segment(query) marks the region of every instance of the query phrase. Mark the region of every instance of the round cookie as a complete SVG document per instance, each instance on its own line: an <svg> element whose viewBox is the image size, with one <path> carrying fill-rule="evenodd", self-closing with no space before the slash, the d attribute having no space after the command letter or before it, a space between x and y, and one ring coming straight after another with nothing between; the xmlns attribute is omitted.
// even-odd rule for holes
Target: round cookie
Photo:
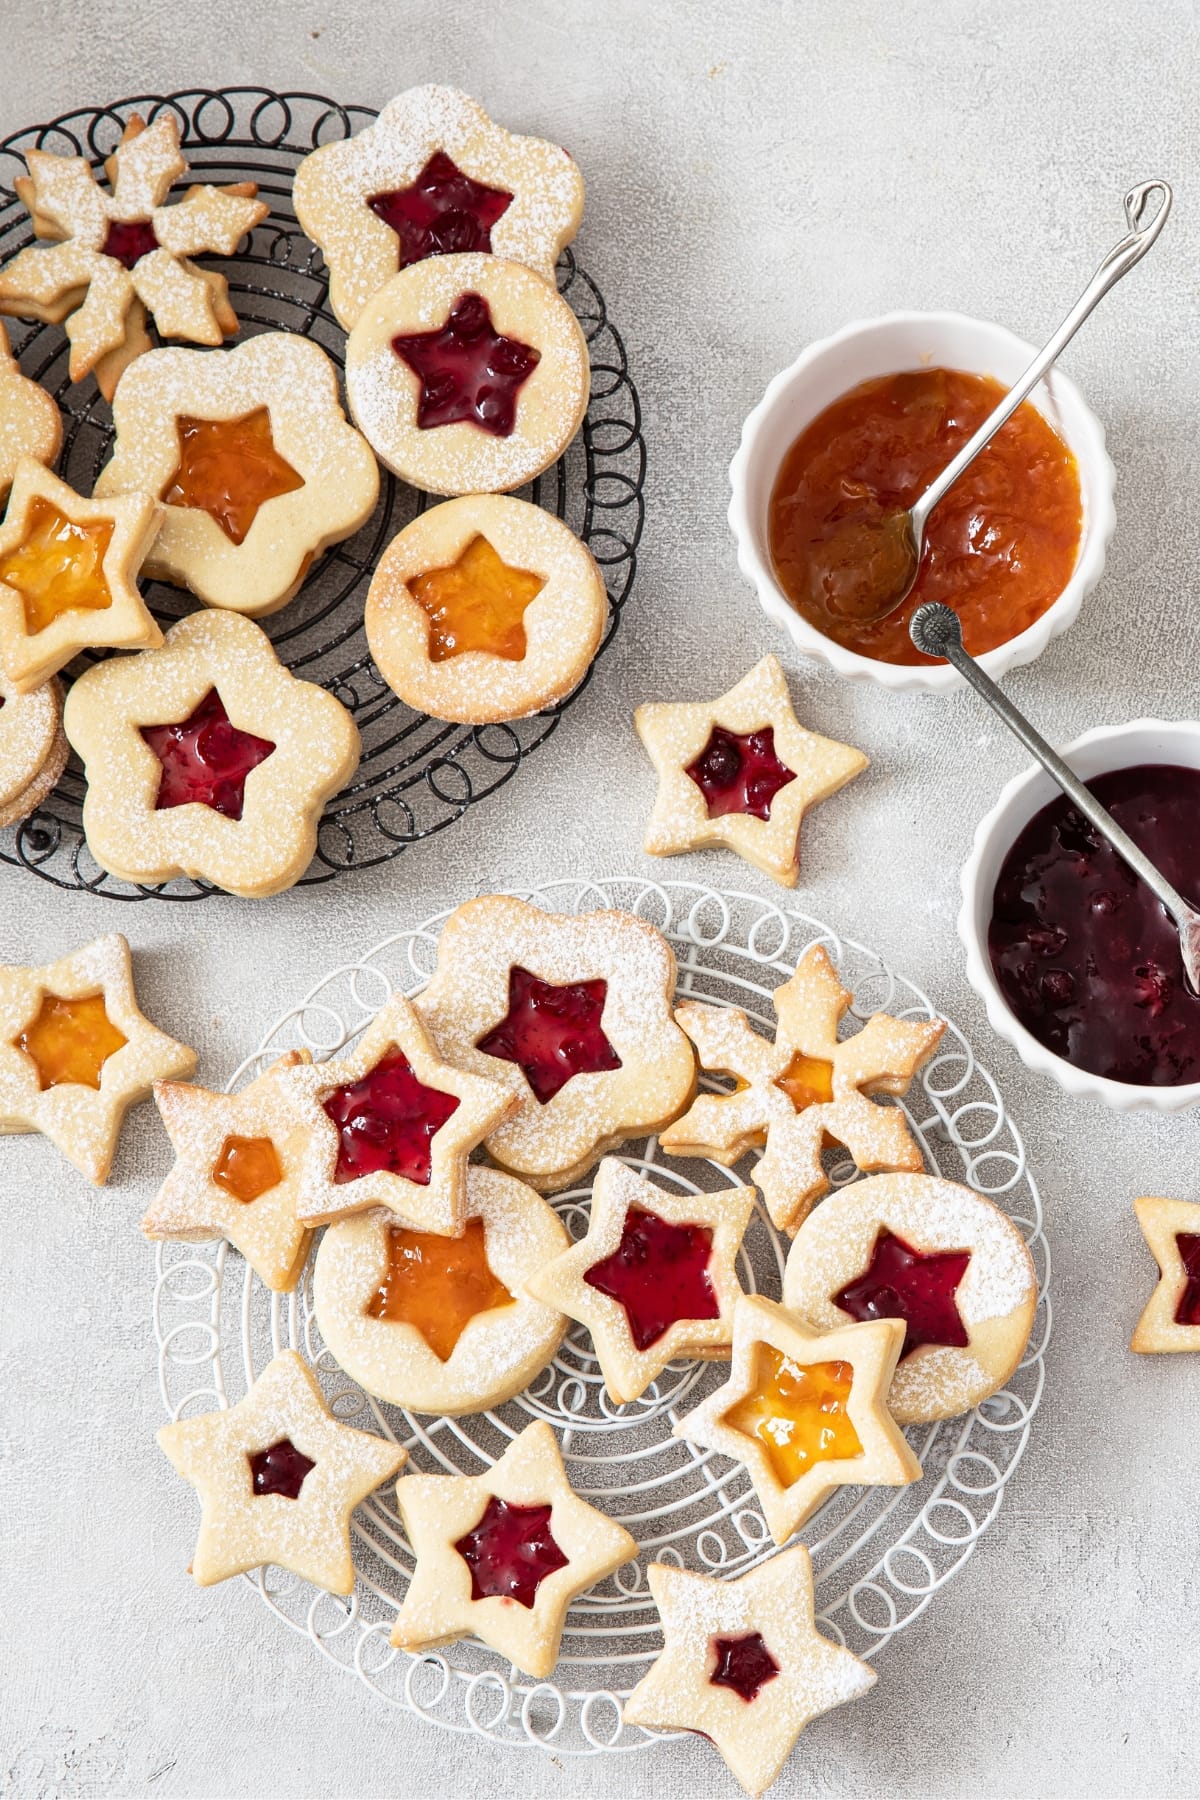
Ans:
<svg viewBox="0 0 1200 1800"><path fill-rule="evenodd" d="M62 688L55 678L28 693L20 693L0 669L0 829L27 818L53 790L61 776L70 752L62 726Z"/></svg>

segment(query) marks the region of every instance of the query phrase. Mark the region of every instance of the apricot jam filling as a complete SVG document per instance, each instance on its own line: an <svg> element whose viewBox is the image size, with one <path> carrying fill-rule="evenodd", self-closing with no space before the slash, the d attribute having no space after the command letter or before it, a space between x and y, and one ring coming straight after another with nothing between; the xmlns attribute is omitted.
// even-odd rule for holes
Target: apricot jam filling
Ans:
<svg viewBox="0 0 1200 1800"><path fill-rule="evenodd" d="M224 1141L211 1173L211 1181L241 1203L250 1204L278 1185L283 1178L283 1170L274 1144L270 1138L229 1135Z"/></svg>
<svg viewBox="0 0 1200 1800"><path fill-rule="evenodd" d="M479 534L469 542L455 563L424 572L409 582L409 591L428 616L429 657L436 664L470 650L483 651L511 661L521 661L526 654L525 611L545 586L545 578L506 564L486 538Z"/></svg>
<svg viewBox="0 0 1200 1800"><path fill-rule="evenodd" d="M795 773L780 761L774 749L774 729L771 725L747 735L737 735L715 724L705 748L684 771L702 792L710 820L733 813L748 815L764 821L769 819L773 801L778 791L795 779Z"/></svg>
<svg viewBox="0 0 1200 1800"><path fill-rule="evenodd" d="M465 293L456 300L444 325L426 333L395 336L391 349L416 375L421 386L417 408L417 428L424 430L467 421L494 436L508 437L515 428L518 393L541 359L539 350L495 331L487 299L477 293Z"/></svg>
<svg viewBox="0 0 1200 1800"><path fill-rule="evenodd" d="M235 420L208 420L182 415L176 419L179 448L179 463L160 496L167 505L201 510L209 514L233 544L242 545L261 507L269 500L300 489L305 481L275 448L268 407L263 406Z"/></svg>
<svg viewBox="0 0 1200 1800"><path fill-rule="evenodd" d="M656 1343L671 1326L683 1320L711 1320L720 1317L720 1309L708 1272L712 1248L712 1231L694 1224L677 1225L641 1208L629 1207L624 1220L621 1239L615 1251L585 1271L583 1279L591 1287L617 1301L624 1310L633 1344L640 1353Z"/></svg>
<svg viewBox="0 0 1200 1800"><path fill-rule="evenodd" d="M478 1524L453 1545L472 1573L472 1600L500 1597L509 1599L530 1610L535 1604L538 1587L549 1575L567 1566L568 1560L551 1534L551 1505L520 1506L492 1496Z"/></svg>
<svg viewBox="0 0 1200 1800"><path fill-rule="evenodd" d="M487 1258L484 1225L479 1218L469 1219L463 1235L457 1239L394 1226L387 1228L387 1266L382 1282L366 1308L369 1317L414 1325L439 1361L448 1361L469 1321L480 1313L513 1304L515 1298L493 1272Z"/></svg>
<svg viewBox="0 0 1200 1800"><path fill-rule="evenodd" d="M305 1480L316 1464L297 1449L289 1438L284 1438L268 1448L248 1456L251 1474L253 1492L256 1496L279 1495L293 1500L298 1499Z"/></svg>
<svg viewBox="0 0 1200 1800"><path fill-rule="evenodd" d="M769 1344L757 1345L754 1388L724 1416L730 1427L760 1442L775 1478L787 1488L821 1461L851 1459L862 1454L862 1444L846 1410L853 1382L853 1366L841 1360L800 1365Z"/></svg>
<svg viewBox="0 0 1200 1800"><path fill-rule="evenodd" d="M730 1688L748 1704L753 1702L764 1685L780 1673L780 1668L767 1647L760 1632L752 1632L736 1637L718 1637L711 1640L716 1664L708 1679L711 1685Z"/></svg>
<svg viewBox="0 0 1200 1800"><path fill-rule="evenodd" d="M798 1112L814 1104L830 1103L833 1099L833 1064L822 1059L809 1058L799 1051L792 1056L786 1069L776 1078L775 1085L786 1094Z"/></svg>
<svg viewBox="0 0 1200 1800"><path fill-rule="evenodd" d="M35 496L30 504L23 541L0 560L0 580L21 595L27 632L33 635L47 628L58 616L70 611L102 611L112 606L112 595L102 566L111 543L114 527L110 520L78 525L42 496Z"/></svg>
<svg viewBox="0 0 1200 1800"><path fill-rule="evenodd" d="M432 1177L432 1139L460 1105L458 1097L421 1083L401 1049L393 1047L361 1080L334 1091L323 1103L324 1111L338 1129L339 1141L334 1183L343 1184L369 1174L386 1171L427 1187Z"/></svg>
<svg viewBox="0 0 1200 1800"><path fill-rule="evenodd" d="M491 230L512 202L511 193L484 185L463 173L444 150L435 151L409 187L377 193L367 199L367 206L398 236L400 269L431 256L469 252L491 253Z"/></svg>
<svg viewBox="0 0 1200 1800"><path fill-rule="evenodd" d="M109 1019L103 993L79 999L67 999L45 992L37 1016L18 1037L15 1044L35 1063L42 1092L63 1084L79 1084L99 1091L104 1064L128 1042L124 1035Z"/></svg>

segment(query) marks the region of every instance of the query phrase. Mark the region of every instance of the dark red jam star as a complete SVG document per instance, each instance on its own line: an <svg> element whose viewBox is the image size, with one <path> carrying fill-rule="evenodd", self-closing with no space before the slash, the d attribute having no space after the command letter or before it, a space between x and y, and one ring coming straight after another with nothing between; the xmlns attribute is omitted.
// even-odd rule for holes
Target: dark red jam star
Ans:
<svg viewBox="0 0 1200 1800"><path fill-rule="evenodd" d="M216 688L212 688L189 717L182 722L143 727L140 735L162 764L155 810L162 810L195 801L206 805L234 821L242 820L245 782L249 773L272 754L276 744L232 726Z"/></svg>
<svg viewBox="0 0 1200 1800"><path fill-rule="evenodd" d="M540 353L531 346L494 332L487 300L475 293L460 295L443 327L423 333L392 338L392 351L412 369L422 384L416 419L420 429L429 429L457 422L469 422L498 437L507 437L514 430L518 392L540 361Z"/></svg>
<svg viewBox="0 0 1200 1800"><path fill-rule="evenodd" d="M111 221L101 251L105 255L121 262L126 269L131 271L139 260L159 247L154 227L150 219L129 222Z"/></svg>
<svg viewBox="0 0 1200 1800"><path fill-rule="evenodd" d="M751 734L739 736L716 724L702 753L685 771L703 793L710 819L733 813L747 814L764 821L769 819L772 801L779 790L795 779L795 773L780 761L774 750L774 729L771 725Z"/></svg>
<svg viewBox="0 0 1200 1800"><path fill-rule="evenodd" d="M299 1497L305 1479L315 1466L315 1462L300 1452L287 1437L249 1457L254 1495L281 1495L294 1500Z"/></svg>
<svg viewBox="0 0 1200 1800"><path fill-rule="evenodd" d="M709 1679L711 1685L732 1688L747 1704L754 1701L762 1687L780 1673L779 1666L768 1650L761 1633L753 1632L736 1638L715 1638L712 1646L716 1654L716 1665Z"/></svg>
<svg viewBox="0 0 1200 1800"><path fill-rule="evenodd" d="M676 1225L640 1208L628 1208L619 1245L613 1253L584 1272L584 1282L618 1302L625 1311L633 1343L639 1352L646 1350L680 1320L712 1320L721 1315L707 1270L712 1248L712 1231L697 1225Z"/></svg>
<svg viewBox="0 0 1200 1800"><path fill-rule="evenodd" d="M868 1268L833 1297L834 1303L860 1321L902 1317L907 1327L901 1360L924 1343L963 1348L970 1342L954 1297L970 1263L971 1251L920 1253L886 1228L880 1229Z"/></svg>
<svg viewBox="0 0 1200 1800"><path fill-rule="evenodd" d="M392 1049L359 1081L338 1089L323 1102L325 1112L339 1130L339 1147L334 1182L340 1185L371 1173L386 1171L425 1186L431 1179L433 1137L459 1107L458 1097L422 1084L401 1049Z"/></svg>
<svg viewBox="0 0 1200 1800"><path fill-rule="evenodd" d="M511 193L486 186L463 173L444 151L436 151L409 187L375 194L367 199L368 206L399 237L401 269L431 256L467 252L491 253L491 230L512 202Z"/></svg>
<svg viewBox="0 0 1200 1800"><path fill-rule="evenodd" d="M540 1584L547 1576L567 1566L568 1560L556 1542L550 1529L551 1505L518 1506L492 1496L477 1526L454 1544L454 1548L471 1569L473 1601L496 1596L510 1599L531 1610Z"/></svg>
<svg viewBox="0 0 1200 1800"><path fill-rule="evenodd" d="M514 965L509 975L509 1007L506 1016L476 1044L483 1053L520 1066L538 1102L545 1105L577 1074L620 1069L621 1061L601 1028L608 983L602 979L555 986Z"/></svg>
<svg viewBox="0 0 1200 1800"><path fill-rule="evenodd" d="M1200 1326L1200 1235L1185 1233L1176 1234L1176 1243L1183 1266L1188 1279L1175 1311L1175 1322L1189 1326Z"/></svg>

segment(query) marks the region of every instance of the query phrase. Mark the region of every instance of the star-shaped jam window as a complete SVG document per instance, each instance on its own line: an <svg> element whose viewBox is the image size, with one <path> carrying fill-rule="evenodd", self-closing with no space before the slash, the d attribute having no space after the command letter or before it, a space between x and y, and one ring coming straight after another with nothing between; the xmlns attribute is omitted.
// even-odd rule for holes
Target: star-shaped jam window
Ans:
<svg viewBox="0 0 1200 1800"><path fill-rule="evenodd" d="M604 1032L601 1024L608 984L602 979L557 985L541 979L515 964L509 974L509 1005L505 1017L477 1041L476 1048L484 1054L519 1066L539 1104L546 1105L575 1075L616 1070L623 1065Z"/></svg>
<svg viewBox="0 0 1200 1800"><path fill-rule="evenodd" d="M503 1595L529 1610L534 1606L539 1586L549 1576L569 1563L552 1534L550 1505L519 1506L493 1496L489 1498L480 1522L453 1545L455 1550L471 1571L472 1601Z"/></svg>
<svg viewBox="0 0 1200 1800"><path fill-rule="evenodd" d="M167 506L199 509L210 515L233 545L242 545L262 505L305 486L303 478L278 451L272 431L269 410L264 405L237 419L202 419L179 414L175 421L179 445L178 464L161 497Z"/></svg>
<svg viewBox="0 0 1200 1800"><path fill-rule="evenodd" d="M970 1340L954 1298L972 1257L970 1251L960 1250L922 1253L886 1228L879 1231L868 1268L833 1295L834 1303L859 1321L898 1317L905 1321L906 1329L901 1361L923 1344L965 1348Z"/></svg>
<svg viewBox="0 0 1200 1800"><path fill-rule="evenodd" d="M1137 1353L1157 1353L1200 1349L1200 1204L1165 1197L1140 1197L1134 1203L1136 1218L1160 1270L1160 1279L1139 1320L1130 1346Z"/></svg>
<svg viewBox="0 0 1200 1800"><path fill-rule="evenodd" d="M421 386L417 402L417 424L422 431L464 421L498 437L509 437L514 430L519 392L540 361L538 349L495 331L487 299L470 292L457 298L444 325L427 332L393 337L392 350L415 374Z"/></svg>
<svg viewBox="0 0 1200 1800"><path fill-rule="evenodd" d="M399 268L404 268L429 256L468 252L492 252L491 230L513 201L513 194L475 180L459 169L445 150L436 150L410 185L368 196L367 205L399 238Z"/></svg>
<svg viewBox="0 0 1200 1800"><path fill-rule="evenodd" d="M796 773L779 760L774 748L774 729L772 725L751 733L737 734L715 724L703 752L684 771L703 793L710 820L732 814L746 815L764 821L769 820L774 799L780 790L796 779Z"/></svg>
<svg viewBox="0 0 1200 1800"><path fill-rule="evenodd" d="M402 1050L392 1047L362 1078L336 1089L322 1102L324 1111L338 1128L339 1140L334 1182L340 1185L382 1170L423 1186L429 1185L432 1171L432 1140L461 1104L459 1097L421 1082Z"/></svg>
<svg viewBox="0 0 1200 1800"><path fill-rule="evenodd" d="M721 1312L708 1272L712 1251L712 1231L696 1224L675 1224L639 1207L631 1206L626 1212L618 1248L585 1271L583 1279L591 1287L617 1301L625 1312L634 1346L640 1352L649 1348L680 1320L712 1320Z"/></svg>
<svg viewBox="0 0 1200 1800"><path fill-rule="evenodd" d="M709 1679L711 1685L731 1689L747 1704L752 1704L766 1683L780 1675L780 1667L767 1647L761 1632L754 1631L732 1637L715 1637L712 1642L715 1664Z"/></svg>
<svg viewBox="0 0 1200 1800"><path fill-rule="evenodd" d="M506 564L485 536L473 536L454 563L424 571L407 582L408 591L428 617L428 650L430 661L438 664L467 651L480 651L511 661L523 661L527 649L524 613L546 586L546 577Z"/></svg>
<svg viewBox="0 0 1200 1800"><path fill-rule="evenodd" d="M215 686L184 721L142 727L139 735L163 765L154 809L159 811L194 802L205 805L231 820L240 821L244 810L246 780L250 772L274 753L275 743L237 728L230 720Z"/></svg>

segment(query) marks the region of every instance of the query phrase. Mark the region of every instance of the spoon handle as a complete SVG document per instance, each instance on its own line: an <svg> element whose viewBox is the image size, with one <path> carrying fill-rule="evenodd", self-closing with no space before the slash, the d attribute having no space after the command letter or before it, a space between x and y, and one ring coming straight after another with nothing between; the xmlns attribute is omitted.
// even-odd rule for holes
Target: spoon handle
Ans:
<svg viewBox="0 0 1200 1800"><path fill-rule="evenodd" d="M912 524L919 544L928 515L1034 388L1102 298L1141 259L1156 240L1172 208L1172 190L1165 181L1155 180L1139 184L1127 193L1124 202L1128 232L1106 255L1082 294L1041 351L957 455L947 465L911 509ZM1154 216L1144 225L1142 221L1149 197L1156 192L1162 197Z"/></svg>

